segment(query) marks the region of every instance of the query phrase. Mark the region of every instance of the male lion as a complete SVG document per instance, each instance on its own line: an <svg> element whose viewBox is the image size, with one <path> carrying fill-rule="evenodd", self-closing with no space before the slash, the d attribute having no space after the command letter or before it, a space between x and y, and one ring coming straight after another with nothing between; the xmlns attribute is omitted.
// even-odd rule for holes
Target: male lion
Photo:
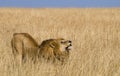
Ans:
<svg viewBox="0 0 120 76"><path fill-rule="evenodd" d="M15 58L16 60L17 58L18 63L19 61L21 65L22 61L26 61L26 60L28 57L32 59L34 58L35 59L38 52L37 50L38 48L38 44L29 34L25 33L14 33L13 36L11 43L12 47L12 51Z"/></svg>
<svg viewBox="0 0 120 76"><path fill-rule="evenodd" d="M39 47L39 55L42 59L42 57L46 59L47 60L53 60L53 62L57 60L61 61L62 63L67 59L69 58L69 52L71 49L72 45L72 41L63 39L64 38L61 38L57 39L52 39L44 40Z"/></svg>
<svg viewBox="0 0 120 76"><path fill-rule="evenodd" d="M69 50L71 50L72 42L73 41L62 39L64 38L52 39L44 40L39 46L38 44L29 34L25 33L15 33L13 36L11 43L12 44L13 54L16 59L20 61L17 62L20 62L21 65L22 61L26 61L28 58L33 60L36 61L37 57L40 61L41 58L45 60L55 62L57 60L63 63L65 60L69 58Z"/></svg>

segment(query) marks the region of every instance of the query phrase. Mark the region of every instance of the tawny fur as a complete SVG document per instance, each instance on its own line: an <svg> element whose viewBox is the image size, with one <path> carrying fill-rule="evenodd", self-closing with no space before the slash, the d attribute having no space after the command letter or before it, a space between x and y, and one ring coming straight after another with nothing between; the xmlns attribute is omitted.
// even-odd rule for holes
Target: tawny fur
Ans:
<svg viewBox="0 0 120 76"><path fill-rule="evenodd" d="M57 60L63 63L65 60L69 58L69 51L66 49L69 45L70 44L72 43L68 41L70 40L66 40L62 38L55 39L51 39L45 40L39 45L38 44L29 34L25 33L15 33L13 36L11 43L12 44L13 54L16 59L20 61L17 61L21 63L21 61L26 61L27 57L28 58L35 60L38 58L40 59L42 58L48 61L56 62L55 61ZM64 52L62 49L62 48L66 50Z"/></svg>
<svg viewBox="0 0 120 76"><path fill-rule="evenodd" d="M15 60L16 58L18 63L19 61L21 65L22 61L25 61L28 57L32 59L34 58L35 59L38 52L37 48L38 50L38 44L29 34L25 33L16 33L12 35L14 36L13 37L11 42L12 48L12 50Z"/></svg>
<svg viewBox="0 0 120 76"><path fill-rule="evenodd" d="M65 60L69 58L69 51L65 50L67 51L62 51L61 48L62 48L61 45L64 45L60 42L65 39L62 38L58 39L50 39L43 41L39 47L41 48L39 49L40 51L39 50L40 54L38 54L48 60L54 60L52 61L58 60L62 62L66 61ZM64 48L65 48L69 45L65 45ZM66 44L68 43L70 42L66 42ZM67 40L66 39L66 41L67 41ZM64 44L65 44L65 43L64 42Z"/></svg>

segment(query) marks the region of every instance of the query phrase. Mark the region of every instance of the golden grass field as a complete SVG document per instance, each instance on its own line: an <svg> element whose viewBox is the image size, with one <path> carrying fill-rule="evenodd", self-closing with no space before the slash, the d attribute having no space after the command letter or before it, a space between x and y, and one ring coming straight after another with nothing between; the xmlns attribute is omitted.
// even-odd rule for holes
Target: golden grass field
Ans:
<svg viewBox="0 0 120 76"><path fill-rule="evenodd" d="M118 8L58 8L41 8L37 9L28 8L24 9L20 8L0 8L0 76L120 76L120 9ZM33 36L32 37L36 39L39 44L45 39L62 37L68 39L72 40L73 44L73 50L71 50L70 58L68 62L63 66L57 65L59 66L55 66L52 64L41 62L34 64L29 62L21 66L16 65L15 61L13 58L11 45L11 41L13 34L14 33L18 32L16 33L23 32L28 33Z"/></svg>

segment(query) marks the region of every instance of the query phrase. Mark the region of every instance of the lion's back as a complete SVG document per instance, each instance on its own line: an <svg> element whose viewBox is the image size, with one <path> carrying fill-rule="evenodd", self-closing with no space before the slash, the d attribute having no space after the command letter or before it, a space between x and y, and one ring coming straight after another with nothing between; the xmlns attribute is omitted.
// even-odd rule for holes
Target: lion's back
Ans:
<svg viewBox="0 0 120 76"><path fill-rule="evenodd" d="M16 33L12 35L14 36L13 37L11 41L12 49L12 51L15 56L18 55L31 55L29 56L36 54L37 52L38 47L38 43L32 38L33 37L26 33Z"/></svg>
<svg viewBox="0 0 120 76"><path fill-rule="evenodd" d="M25 33L14 33L13 36L12 43L15 43L16 46L17 44L20 45L22 44L23 46L27 48L27 47L32 48L33 47L37 47L38 45L38 44L29 34Z"/></svg>

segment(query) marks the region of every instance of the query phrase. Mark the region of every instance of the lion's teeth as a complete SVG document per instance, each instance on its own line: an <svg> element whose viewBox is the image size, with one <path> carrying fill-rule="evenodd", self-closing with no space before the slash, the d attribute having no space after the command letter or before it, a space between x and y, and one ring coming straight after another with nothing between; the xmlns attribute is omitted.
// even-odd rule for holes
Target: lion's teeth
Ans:
<svg viewBox="0 0 120 76"><path fill-rule="evenodd" d="M70 50L72 49L72 48L71 46L66 49Z"/></svg>

